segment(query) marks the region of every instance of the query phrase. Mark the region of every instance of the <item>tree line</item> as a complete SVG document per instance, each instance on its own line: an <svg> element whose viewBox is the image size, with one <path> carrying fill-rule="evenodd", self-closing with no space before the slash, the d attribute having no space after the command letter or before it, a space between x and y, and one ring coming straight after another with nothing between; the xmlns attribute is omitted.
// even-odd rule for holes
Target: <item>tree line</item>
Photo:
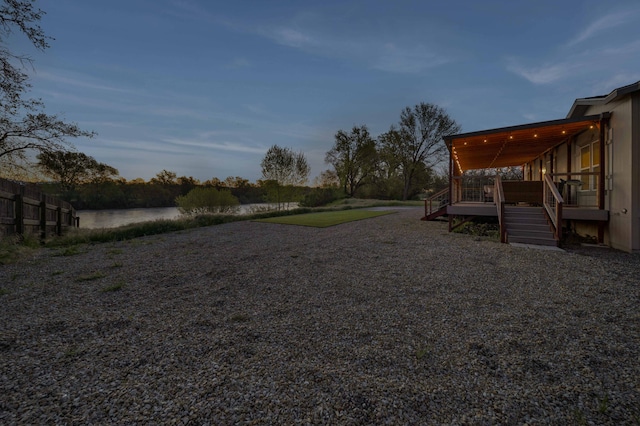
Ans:
<svg viewBox="0 0 640 426"><path fill-rule="evenodd" d="M440 107L427 103L419 103L412 108L407 107L401 112L399 122L390 126L389 130L375 138L370 133L366 125L355 126L349 131L340 130L336 133L333 147L327 152L325 160L334 169L324 172L324 179L329 181L333 179L347 196L408 200L428 189L437 189L446 185L447 178L435 169L445 159L447 151L443 137L460 132L460 126Z"/></svg>
<svg viewBox="0 0 640 426"><path fill-rule="evenodd" d="M128 180L119 176L116 169L110 168L111 172L116 172L108 176L85 169L82 173L75 173L73 180L68 177L63 179L50 171L46 173L52 180L40 184L45 192L69 202L77 209L110 209L164 207L176 207L176 199L185 196L191 191L197 188L207 188L229 191L241 204L258 203L269 201L267 184L263 181L251 182L247 179L238 176L234 177L230 176L223 180L216 177L203 181L194 178L190 176L178 176L175 172L163 170L147 181L140 178ZM72 153L76 156L85 157L83 153Z"/></svg>

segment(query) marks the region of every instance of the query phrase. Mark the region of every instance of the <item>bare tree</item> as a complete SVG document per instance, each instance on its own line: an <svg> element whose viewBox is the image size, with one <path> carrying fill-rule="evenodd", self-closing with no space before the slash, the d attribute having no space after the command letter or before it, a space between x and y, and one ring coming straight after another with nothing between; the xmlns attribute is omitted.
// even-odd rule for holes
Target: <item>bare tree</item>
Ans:
<svg viewBox="0 0 640 426"><path fill-rule="evenodd" d="M445 158L446 150L444 137L459 132L461 128L443 109L435 105L427 103L420 103L412 109L407 107L402 111L398 127L392 126L388 132L380 136L379 140L386 153L396 157L403 179L403 201L409 198L413 186L417 183L418 176L424 176L426 171L430 170Z"/></svg>
<svg viewBox="0 0 640 426"><path fill-rule="evenodd" d="M49 115L44 112L44 103L39 99L30 99L25 96L31 87L26 69L33 64L31 59L26 56L14 53L7 45L7 38L15 31L22 33L37 49L42 51L49 47L48 40L52 39L45 35L38 22L45 13L34 6L35 0L4 0L0 6L0 162L7 167L27 160L27 152L32 151L39 153L68 150L71 146L65 139L71 137L94 137L94 133L80 129L76 124L66 122L56 115Z"/></svg>

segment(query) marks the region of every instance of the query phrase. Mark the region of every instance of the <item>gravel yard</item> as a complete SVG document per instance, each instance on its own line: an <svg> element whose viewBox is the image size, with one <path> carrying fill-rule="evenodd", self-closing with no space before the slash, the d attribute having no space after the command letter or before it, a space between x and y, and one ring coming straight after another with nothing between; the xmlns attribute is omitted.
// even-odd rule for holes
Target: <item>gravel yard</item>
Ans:
<svg viewBox="0 0 640 426"><path fill-rule="evenodd" d="M514 247L485 239L448 233L444 222L421 222L421 208L323 229L251 222L240 222L123 242L79 247L79 252L45 249L18 263L0 267L0 423L9 424L330 424L640 424L640 256L603 249L557 252Z"/></svg>

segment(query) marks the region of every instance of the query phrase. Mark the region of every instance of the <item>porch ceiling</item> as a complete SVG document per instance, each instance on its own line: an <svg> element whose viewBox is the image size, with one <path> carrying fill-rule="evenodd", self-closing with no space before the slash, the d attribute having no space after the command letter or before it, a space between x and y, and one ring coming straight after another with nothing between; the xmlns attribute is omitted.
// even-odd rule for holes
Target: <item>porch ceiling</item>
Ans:
<svg viewBox="0 0 640 426"><path fill-rule="evenodd" d="M445 138L458 173L468 170L519 166L533 160L551 148L576 135L599 125L601 115L594 115L577 118L549 121L455 135Z"/></svg>

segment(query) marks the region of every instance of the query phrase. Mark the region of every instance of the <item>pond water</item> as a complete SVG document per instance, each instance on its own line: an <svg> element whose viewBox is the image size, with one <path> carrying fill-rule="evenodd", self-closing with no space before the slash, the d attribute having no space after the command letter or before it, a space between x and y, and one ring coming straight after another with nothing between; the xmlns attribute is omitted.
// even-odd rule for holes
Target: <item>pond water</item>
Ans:
<svg viewBox="0 0 640 426"><path fill-rule="evenodd" d="M90 229L101 228L112 228L133 223L151 221L161 219L174 219L178 218L182 215L176 207L163 207L161 208L145 208L123 209L91 210L83 210L77 211L77 215L80 219L80 228ZM241 205L239 214L247 214L259 209L265 209L270 206L267 204L248 204ZM296 208L298 203L291 203L290 208Z"/></svg>

